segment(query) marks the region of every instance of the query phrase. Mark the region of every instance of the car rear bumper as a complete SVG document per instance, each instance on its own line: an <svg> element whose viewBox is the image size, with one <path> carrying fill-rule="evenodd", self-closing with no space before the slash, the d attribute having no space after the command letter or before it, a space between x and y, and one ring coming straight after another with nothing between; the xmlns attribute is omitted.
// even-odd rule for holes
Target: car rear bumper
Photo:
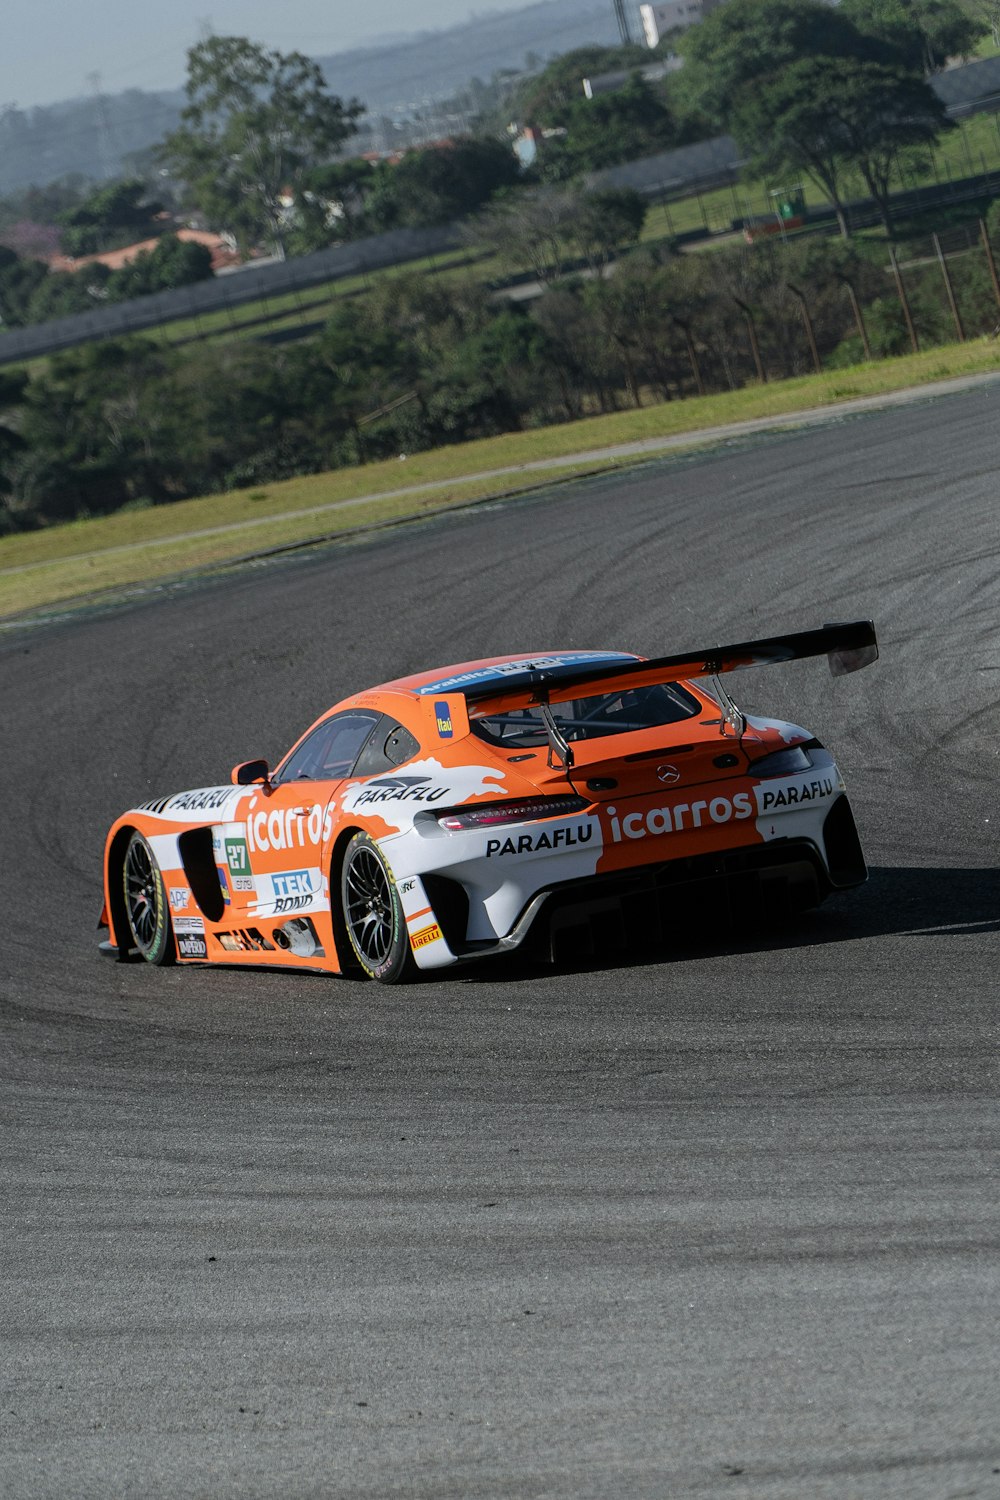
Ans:
<svg viewBox="0 0 1000 1500"><path fill-rule="evenodd" d="M783 839L639 867L629 871L557 883L535 892L508 933L497 941L469 942L464 938L466 912L450 881L438 880L432 900L451 949L459 961L517 949L529 940L555 959L585 957L609 949L656 947L693 935L704 936L750 928L818 905L833 891L862 883L868 875L848 799L841 796L828 813L822 832L827 855L810 839Z"/></svg>

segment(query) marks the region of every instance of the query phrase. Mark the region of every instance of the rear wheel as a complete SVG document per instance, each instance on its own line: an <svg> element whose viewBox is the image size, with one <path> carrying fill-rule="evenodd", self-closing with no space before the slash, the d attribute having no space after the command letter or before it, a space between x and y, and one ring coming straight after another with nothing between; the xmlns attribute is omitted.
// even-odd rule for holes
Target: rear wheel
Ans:
<svg viewBox="0 0 1000 1500"><path fill-rule="evenodd" d="M391 871L377 844L367 834L358 832L348 843L341 872L341 895L343 918L351 948L365 973L383 983L393 983L415 976L415 966L410 949L404 914Z"/></svg>
<svg viewBox="0 0 1000 1500"><path fill-rule="evenodd" d="M156 965L173 964L176 955L165 885L157 862L148 842L140 832L134 832L129 840L123 864L123 892L127 922L135 946L146 961Z"/></svg>

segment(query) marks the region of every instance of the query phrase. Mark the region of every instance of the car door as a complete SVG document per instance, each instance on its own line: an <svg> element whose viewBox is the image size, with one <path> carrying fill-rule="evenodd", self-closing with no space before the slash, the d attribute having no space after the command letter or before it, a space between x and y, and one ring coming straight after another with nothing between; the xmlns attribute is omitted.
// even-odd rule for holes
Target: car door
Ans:
<svg viewBox="0 0 1000 1500"><path fill-rule="evenodd" d="M227 908L249 919L308 913L324 909L329 901L327 874L323 867L322 848L330 833L331 801L344 778L348 777L382 717L378 712L348 709L323 720L285 759L266 786L255 787L241 822L223 825L217 832L217 862Z"/></svg>

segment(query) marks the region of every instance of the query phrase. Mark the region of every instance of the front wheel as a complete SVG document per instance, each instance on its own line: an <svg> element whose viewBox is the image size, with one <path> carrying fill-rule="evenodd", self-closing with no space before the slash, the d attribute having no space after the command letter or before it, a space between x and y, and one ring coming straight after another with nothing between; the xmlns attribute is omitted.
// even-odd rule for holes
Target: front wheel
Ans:
<svg viewBox="0 0 1000 1500"><path fill-rule="evenodd" d="M355 956L367 975L383 983L395 983L415 976L415 965L411 953L404 915L392 873L377 844L365 833L359 831L348 843L341 873L341 896L343 917L348 937Z"/></svg>
<svg viewBox="0 0 1000 1500"><path fill-rule="evenodd" d="M158 864L150 846L141 833L134 831L127 846L123 866L123 894L128 925L136 948L147 962L160 966L174 963L176 954L165 886Z"/></svg>

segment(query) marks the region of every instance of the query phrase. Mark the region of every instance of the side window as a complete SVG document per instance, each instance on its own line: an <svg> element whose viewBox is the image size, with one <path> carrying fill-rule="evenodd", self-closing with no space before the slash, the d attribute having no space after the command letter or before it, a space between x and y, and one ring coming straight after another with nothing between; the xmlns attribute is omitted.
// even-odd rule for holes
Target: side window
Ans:
<svg viewBox="0 0 1000 1500"><path fill-rule="evenodd" d="M384 715L378 727L355 765L355 774L359 776L374 775L405 763L419 754L421 746L409 730L393 722L391 718Z"/></svg>
<svg viewBox="0 0 1000 1500"><path fill-rule="evenodd" d="M325 721L316 728L296 750L281 769L276 779L279 784L300 780L337 780L349 775L361 751L378 721L379 715L355 711L348 711Z"/></svg>
<svg viewBox="0 0 1000 1500"><path fill-rule="evenodd" d="M391 765L398 766L419 755L420 747L414 736L404 726L396 726L385 741L384 752Z"/></svg>

